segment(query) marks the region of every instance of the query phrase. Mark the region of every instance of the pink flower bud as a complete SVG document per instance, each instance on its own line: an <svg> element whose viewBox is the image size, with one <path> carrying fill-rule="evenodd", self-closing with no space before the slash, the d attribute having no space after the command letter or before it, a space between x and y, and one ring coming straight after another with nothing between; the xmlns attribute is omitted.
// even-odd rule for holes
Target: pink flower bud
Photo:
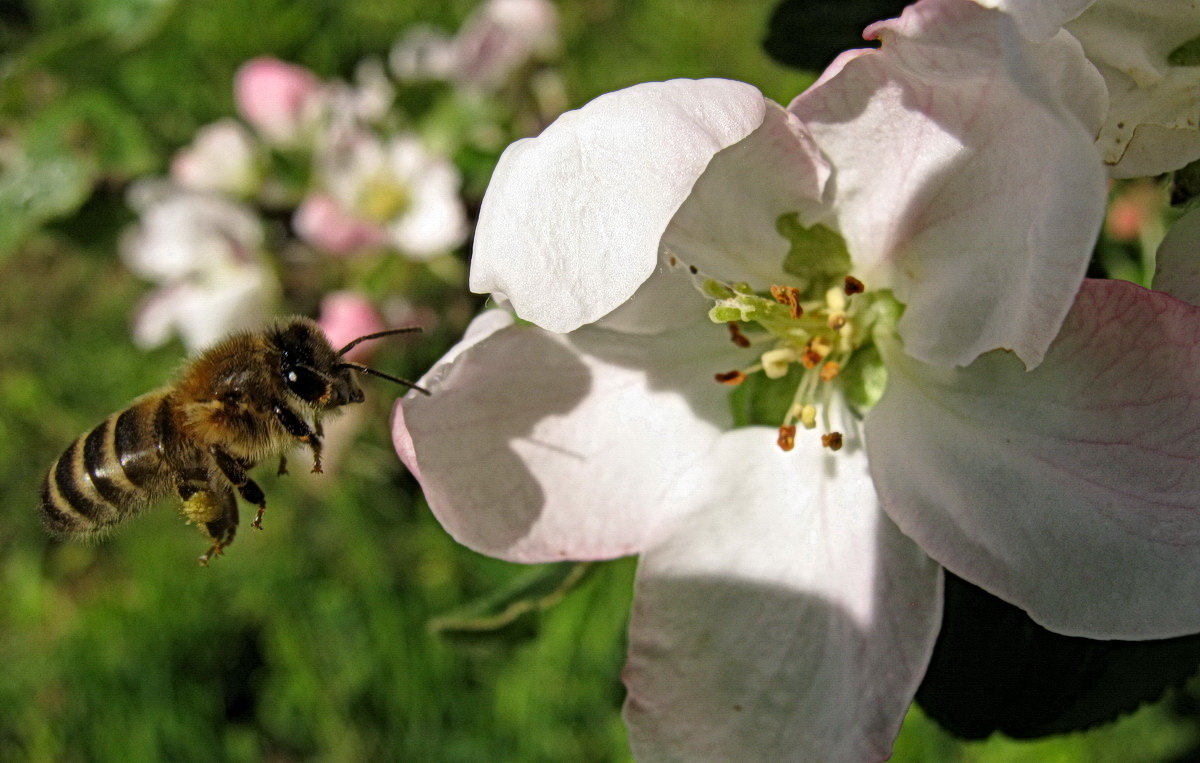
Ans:
<svg viewBox="0 0 1200 763"><path fill-rule="evenodd" d="M269 57L259 57L244 63L235 76L234 89L237 106L241 116L270 141L285 145L294 144L300 140L317 115L321 94L321 81L308 69Z"/></svg>
<svg viewBox="0 0 1200 763"><path fill-rule="evenodd" d="M387 232L383 227L353 216L342 209L335 200L326 195L316 194L306 198L297 210L293 219L293 227L300 237L315 247L331 254L340 255L351 254L366 248L382 246L388 242Z"/></svg>
<svg viewBox="0 0 1200 763"><path fill-rule="evenodd" d="M358 292L348 291L341 291L328 294L322 299L318 322L336 350L359 337L386 329L382 319L371 301ZM347 353L346 358L350 360L365 360L373 351L372 343L368 342L357 346Z"/></svg>

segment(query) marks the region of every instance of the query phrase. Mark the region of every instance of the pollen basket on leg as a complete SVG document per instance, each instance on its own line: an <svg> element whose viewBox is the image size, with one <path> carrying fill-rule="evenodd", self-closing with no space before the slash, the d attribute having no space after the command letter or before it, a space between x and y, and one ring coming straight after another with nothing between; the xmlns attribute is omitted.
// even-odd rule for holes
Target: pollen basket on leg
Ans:
<svg viewBox="0 0 1200 763"><path fill-rule="evenodd" d="M889 291L876 289L851 273L852 262L842 236L822 225L804 227L795 213L779 217L776 228L791 244L779 271L779 281L760 288L716 278L689 267L694 285L712 303L707 316L715 323L723 323L732 343L746 351L747 364L715 374L715 381L730 386L735 422L742 424L768 424L778 428L778 446L790 451L803 431L819 428L822 445L833 452L843 447L844 434L832 429L831 406L844 404L859 417L877 400L887 376L873 338L877 329L893 330L902 309Z"/></svg>

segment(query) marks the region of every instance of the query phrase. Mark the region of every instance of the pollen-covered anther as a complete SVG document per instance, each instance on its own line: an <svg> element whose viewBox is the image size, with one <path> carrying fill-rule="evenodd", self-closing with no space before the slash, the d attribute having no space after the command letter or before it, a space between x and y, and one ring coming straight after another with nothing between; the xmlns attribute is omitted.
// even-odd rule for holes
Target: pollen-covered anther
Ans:
<svg viewBox="0 0 1200 763"><path fill-rule="evenodd" d="M822 381L827 382L832 381L839 374L841 366L837 361L828 361L820 368L819 377Z"/></svg>
<svg viewBox="0 0 1200 763"><path fill-rule="evenodd" d="M779 428L779 434L777 443L781 450L786 451L792 451L795 445L795 437L797 430L794 425L784 425Z"/></svg>
<svg viewBox="0 0 1200 763"><path fill-rule="evenodd" d="M865 290L865 286L863 282L851 275L847 275L844 280L844 290L847 295L851 295L863 293Z"/></svg>
<svg viewBox="0 0 1200 763"><path fill-rule="evenodd" d="M832 451L840 450L843 445L843 435L839 432L834 431L821 435L821 441L823 446L828 448Z"/></svg>
<svg viewBox="0 0 1200 763"><path fill-rule="evenodd" d="M839 331L847 324L847 317L845 313L832 313L828 319L827 324L832 330Z"/></svg>
<svg viewBox="0 0 1200 763"><path fill-rule="evenodd" d="M736 370L721 373L717 373L713 376L717 382L731 386L738 386L746 380L746 374L742 371Z"/></svg>
<svg viewBox="0 0 1200 763"><path fill-rule="evenodd" d="M747 348L751 346L751 341L741 331L738 323L731 321L726 323L730 334L731 341L737 346L743 348Z"/></svg>
<svg viewBox="0 0 1200 763"><path fill-rule="evenodd" d="M791 318L798 319L803 315L803 309L800 303L800 292L796 287L777 285L771 285L770 292L775 301L789 308Z"/></svg>
<svg viewBox="0 0 1200 763"><path fill-rule="evenodd" d="M815 368L828 356L832 349L832 345L828 339L819 335L810 340L805 347L802 355L799 360L806 369L811 369Z"/></svg>

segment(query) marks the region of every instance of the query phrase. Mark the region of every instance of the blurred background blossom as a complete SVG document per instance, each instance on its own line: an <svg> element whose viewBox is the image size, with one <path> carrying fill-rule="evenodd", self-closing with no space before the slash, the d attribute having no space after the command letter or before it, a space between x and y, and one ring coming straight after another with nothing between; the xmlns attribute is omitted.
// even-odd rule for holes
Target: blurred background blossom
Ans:
<svg viewBox="0 0 1200 763"><path fill-rule="evenodd" d="M44 536L34 511L38 480L67 442L137 396L166 382L182 360L230 331L296 312L317 318L336 344L385 327L417 326L424 332L362 344L353 357L415 380L454 344L482 304L464 288L472 233L481 198L502 149L597 95L643 81L712 75L748 81L782 104L804 89L828 60L791 69L762 52L764 37L819 51L837 34L818 3L800 3L799 18L818 21L819 35L782 27L794 2L458 0L435 4L369 0L208 0L16 0L0 4L0 458L0 660L0 758L7 760L351 760L627 760L620 676L634 564L521 568L468 553L444 535L390 446L386 417L400 389L369 379L366 404L328 423L325 476L258 474L273 506L264 533L244 532L227 555L206 571L192 566L199 537L164 505L97 544L60 543ZM1036 741L957 742L914 708L896 747L894 760L1180 760L1200 749L1200 687L1192 683L1108 727ZM1096 274L1149 283L1157 241L1196 194L1180 174L1115 182L1108 222L1092 264ZM1175 57L1164 81L1184 85L1196 76L1186 43L1142 29L1138 48ZM834 17L885 18L901 7L837 2ZM1101 24L1080 39L1112 43L1117 33ZM489 380L537 394L536 378ZM847 31L835 50L860 44L863 21Z"/></svg>

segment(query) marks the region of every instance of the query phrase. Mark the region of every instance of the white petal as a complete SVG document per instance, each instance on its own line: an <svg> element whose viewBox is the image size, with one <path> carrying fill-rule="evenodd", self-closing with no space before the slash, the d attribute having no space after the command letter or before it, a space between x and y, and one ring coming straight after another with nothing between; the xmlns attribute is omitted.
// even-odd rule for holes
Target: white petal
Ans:
<svg viewBox="0 0 1200 763"><path fill-rule="evenodd" d="M1076 17L1096 0L974 0L982 6L1003 11L1011 15L1023 34L1031 39L1040 41L1048 39L1058 33L1064 23Z"/></svg>
<svg viewBox="0 0 1200 763"><path fill-rule="evenodd" d="M1191 605L1200 593L1200 309L1123 281L1088 281L1043 364L1027 373L1016 358L999 351L964 369L939 369L908 359L898 347L884 347L890 376L884 397L866 418L865 433L871 468L883 505L900 527L946 568L1025 610L1041 624L1060 633L1104 639L1166 638L1200 631L1200 609Z"/></svg>
<svg viewBox="0 0 1200 763"><path fill-rule="evenodd" d="M1076 79L1076 95L1065 99L1062 78L1040 70L1052 61L1055 70L1088 71L1080 50L1063 34L1036 46L1021 38L1006 15L956 0L921 0L898 20L872 26L867 32L883 39L882 50L839 59L840 71L797 98L789 108L803 119L834 167L834 214L862 279L869 288L890 287L908 307L899 326L910 354L934 364L965 364L994 347L1011 347L1028 365L1036 365L1055 334L1084 273L1101 220L1105 198L1104 178L1089 128L1079 117L1100 114L1104 95L1098 80Z"/></svg>
<svg viewBox="0 0 1200 763"><path fill-rule="evenodd" d="M447 530L465 545L488 554L516 561L607 558L638 552L651 527L684 508L666 501L671 484L697 460L730 420L726 389L713 380L713 374L735 366L739 357L720 325L706 324L652 336L634 336L587 328L562 337L525 324L499 328L504 319L487 318L487 325L472 331L473 346L464 342L422 380L432 396L408 395L396 408L393 435L397 451L422 484L430 506Z"/></svg>
<svg viewBox="0 0 1200 763"><path fill-rule="evenodd" d="M1088 57L1097 65L1107 84L1110 100L1108 115L1097 141L1113 177L1150 176L1176 169L1200 157L1200 66L1171 65L1167 57L1179 46L1200 37L1200 5L1190 0L1100 0L1066 28L1081 40Z"/></svg>
<svg viewBox="0 0 1200 763"><path fill-rule="evenodd" d="M431 160L420 175L411 179L414 196L412 206L390 229L398 248L415 257L427 257L452 250L464 242L468 234L466 212L458 194L461 182L456 170L447 164Z"/></svg>
<svg viewBox="0 0 1200 763"><path fill-rule="evenodd" d="M663 249L710 275L729 282L744 281L761 290L790 281L782 266L791 244L776 229L777 220L782 214L801 212L803 221L812 222L819 213L819 202L830 171L804 125L778 105L768 101L762 125L742 141L722 150L714 157L671 222L663 238Z"/></svg>
<svg viewBox="0 0 1200 763"><path fill-rule="evenodd" d="M1177 220L1172 226L1160 244L1155 258L1156 270L1153 281L1153 288L1194 305L1200 305L1200 209L1194 208Z"/></svg>
<svg viewBox="0 0 1200 763"><path fill-rule="evenodd" d="M880 760L885 759L929 659L941 618L941 570L911 541L904 537L878 508L863 452L825 452L815 437L798 437L796 450L785 454L774 445L775 432L761 427L728 432L689 480L700 509L679 519L642 555L630 632L630 660L624 676L629 692L625 713L635 756L647 760Z"/></svg>
<svg viewBox="0 0 1200 763"><path fill-rule="evenodd" d="M661 235L715 153L752 133L763 121L766 101L754 87L726 80L675 81L644 84L601 96L580 109L563 115L538 137L515 142L503 153L485 196L476 233L470 285L475 292L500 292L509 298L518 315L552 331L565 332L599 318L627 300L657 267Z"/></svg>

